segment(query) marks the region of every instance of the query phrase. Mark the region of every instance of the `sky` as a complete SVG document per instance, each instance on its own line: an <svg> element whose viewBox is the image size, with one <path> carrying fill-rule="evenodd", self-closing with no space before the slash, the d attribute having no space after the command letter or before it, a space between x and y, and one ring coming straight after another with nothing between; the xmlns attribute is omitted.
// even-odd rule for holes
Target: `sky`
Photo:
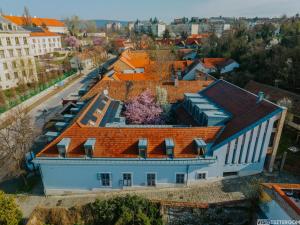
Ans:
<svg viewBox="0 0 300 225"><path fill-rule="evenodd" d="M166 22L170 22L175 18L196 16L201 17L222 16L269 17L278 17L285 14L289 16L300 12L300 0L0 0L0 7L5 14L22 15L24 6L28 6L31 16L46 17L51 17L61 19L74 15L78 15L81 19L106 19L132 21L137 19L148 19L155 16Z"/></svg>

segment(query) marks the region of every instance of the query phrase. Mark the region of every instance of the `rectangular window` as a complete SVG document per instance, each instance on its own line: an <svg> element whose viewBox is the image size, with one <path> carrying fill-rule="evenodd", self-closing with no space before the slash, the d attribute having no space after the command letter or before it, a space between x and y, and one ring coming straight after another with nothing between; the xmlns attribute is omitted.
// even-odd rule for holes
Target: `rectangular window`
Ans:
<svg viewBox="0 0 300 225"><path fill-rule="evenodd" d="M3 67L5 71L6 69L7 71L8 67L7 63L3 63Z"/></svg>
<svg viewBox="0 0 300 225"><path fill-rule="evenodd" d="M233 176L237 176L238 174L238 172L224 172L223 175L223 177Z"/></svg>
<svg viewBox="0 0 300 225"><path fill-rule="evenodd" d="M0 37L0 46L2 46L2 41Z"/></svg>
<svg viewBox="0 0 300 225"><path fill-rule="evenodd" d="M123 173L123 186L132 186L132 174L130 173Z"/></svg>
<svg viewBox="0 0 300 225"><path fill-rule="evenodd" d="M256 137L254 149L252 157L252 164L254 162L257 149L258 142L260 135L261 127L261 123L258 128L257 135Z"/></svg>
<svg viewBox="0 0 300 225"><path fill-rule="evenodd" d="M183 173L179 173L177 174L176 175L176 184L184 184L185 182L185 174Z"/></svg>
<svg viewBox="0 0 300 225"><path fill-rule="evenodd" d="M244 148L245 143L246 135L245 133L243 136L241 148L239 158L239 162L238 160L239 164L241 163L242 157L244 150L245 146Z"/></svg>
<svg viewBox="0 0 300 225"><path fill-rule="evenodd" d="M253 136L253 132L254 132L252 128L250 135L250 138L249 138L247 151L246 156L245 162L248 163L249 162L249 158L251 146Z"/></svg>
<svg viewBox="0 0 300 225"><path fill-rule="evenodd" d="M14 78L17 79L18 77L18 72L14 72Z"/></svg>
<svg viewBox="0 0 300 225"><path fill-rule="evenodd" d="M22 56L22 52L21 49L17 49L17 53L20 58Z"/></svg>
<svg viewBox="0 0 300 225"><path fill-rule="evenodd" d="M26 71L25 70L23 71L22 72L23 77L26 77Z"/></svg>
<svg viewBox="0 0 300 225"><path fill-rule="evenodd" d="M8 50L9 54L10 57L14 57L14 54L12 49L10 49Z"/></svg>
<svg viewBox="0 0 300 225"><path fill-rule="evenodd" d="M147 176L147 186L156 186L156 174L154 173L148 173Z"/></svg>
<svg viewBox="0 0 300 225"><path fill-rule="evenodd" d="M12 62L13 68L17 68L17 64L16 61L14 61Z"/></svg>
<svg viewBox="0 0 300 225"><path fill-rule="evenodd" d="M15 41L16 45L19 45L20 44L19 39L18 37L15 37Z"/></svg>
<svg viewBox="0 0 300 225"><path fill-rule="evenodd" d="M10 46L11 44L11 39L8 37L6 37L7 46Z"/></svg>
<svg viewBox="0 0 300 225"><path fill-rule="evenodd" d="M26 55L29 55L29 49L27 48L25 48Z"/></svg>
<svg viewBox="0 0 300 225"><path fill-rule="evenodd" d="M4 50L0 50L0 58L5 58Z"/></svg>
<svg viewBox="0 0 300 225"><path fill-rule="evenodd" d="M232 164L236 163L235 162L236 155L237 151L238 141L238 137L235 141L234 147L232 160Z"/></svg>
<svg viewBox="0 0 300 225"><path fill-rule="evenodd" d="M206 173L204 172L200 172L196 174L196 179L199 180L206 179Z"/></svg>
<svg viewBox="0 0 300 225"><path fill-rule="evenodd" d="M29 43L27 41L27 38L25 37L23 37L23 43L25 44Z"/></svg>
<svg viewBox="0 0 300 225"><path fill-rule="evenodd" d="M229 162L229 156L231 144L230 143L232 142L229 142L227 146L226 158L225 159L225 164L228 164Z"/></svg>
<svg viewBox="0 0 300 225"><path fill-rule="evenodd" d="M106 187L112 186L111 185L111 174L109 173L100 173L100 178L101 186Z"/></svg>
<svg viewBox="0 0 300 225"><path fill-rule="evenodd" d="M5 75L7 80L10 80L10 74L8 73L6 74Z"/></svg>

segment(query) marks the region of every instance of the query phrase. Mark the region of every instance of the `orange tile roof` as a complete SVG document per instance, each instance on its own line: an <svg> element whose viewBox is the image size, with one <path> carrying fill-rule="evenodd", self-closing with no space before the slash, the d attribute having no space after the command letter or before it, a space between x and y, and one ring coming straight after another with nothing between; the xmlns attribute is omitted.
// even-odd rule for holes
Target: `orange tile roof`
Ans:
<svg viewBox="0 0 300 225"><path fill-rule="evenodd" d="M59 34L52 32L49 31L45 29L43 29L43 32L32 32L31 31L30 36L34 37L38 37L40 36L44 37L53 36L60 36Z"/></svg>
<svg viewBox="0 0 300 225"><path fill-rule="evenodd" d="M115 99L123 101L129 99L138 95L147 89L150 89L154 94L156 91L156 87L159 86L163 88L167 89L169 102L176 102L183 99L184 93L193 93L197 92L201 90L205 87L212 83L212 81L181 81L183 80L178 81L178 86L176 87L173 82L157 81L152 80L134 81L118 81L100 80L82 99L88 99L98 94L98 93L102 93L105 89L109 91L109 96Z"/></svg>
<svg viewBox="0 0 300 225"><path fill-rule="evenodd" d="M203 58L203 62L206 67L209 68L213 68L219 65L220 64L224 63L229 59L223 58Z"/></svg>
<svg viewBox="0 0 300 225"><path fill-rule="evenodd" d="M196 149L194 143L194 138L201 138L208 143L212 142L220 131L222 127L205 127L171 128L118 128L96 127L81 127L76 123L74 123L37 155L37 157L55 157L59 154L56 145L63 138L71 138L71 142L67 153L67 157L82 157L85 155L83 145L88 138L96 138L96 142L93 156L101 158L138 158L138 144L139 138L147 138L148 142L147 157L150 158L166 158L164 142L165 138L172 138L175 144L174 153L174 158L192 158L196 157Z"/></svg>
<svg viewBox="0 0 300 225"><path fill-rule="evenodd" d="M56 19L48 18L32 18L32 23L33 23L37 26L42 26L44 23L47 26L60 27L64 27L65 25L64 23ZM21 26L25 25L23 17L19 16L7 16L6 14L5 18L18 25Z"/></svg>

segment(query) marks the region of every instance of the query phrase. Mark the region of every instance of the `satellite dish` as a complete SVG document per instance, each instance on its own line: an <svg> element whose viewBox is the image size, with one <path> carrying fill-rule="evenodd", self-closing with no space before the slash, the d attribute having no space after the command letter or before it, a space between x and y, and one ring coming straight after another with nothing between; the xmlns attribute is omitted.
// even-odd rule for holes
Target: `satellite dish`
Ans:
<svg viewBox="0 0 300 225"><path fill-rule="evenodd" d="M107 96L108 96L108 90L106 88L103 92L104 95Z"/></svg>

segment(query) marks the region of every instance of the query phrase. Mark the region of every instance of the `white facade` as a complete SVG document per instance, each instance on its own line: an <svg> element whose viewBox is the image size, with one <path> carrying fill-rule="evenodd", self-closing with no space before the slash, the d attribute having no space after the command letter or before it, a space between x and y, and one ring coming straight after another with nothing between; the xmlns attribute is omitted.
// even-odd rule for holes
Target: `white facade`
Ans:
<svg viewBox="0 0 300 225"><path fill-rule="evenodd" d="M0 88L4 89L8 89L17 86L19 82L24 82L28 83L37 80L36 66L33 54L31 50L29 41L30 37L29 33L23 29L0 17Z"/></svg>
<svg viewBox="0 0 300 225"><path fill-rule="evenodd" d="M199 24L191 24L191 35L196 34L200 33L199 32Z"/></svg>
<svg viewBox="0 0 300 225"><path fill-rule="evenodd" d="M62 34L68 34L68 28L65 26L60 26L62 27L56 26L47 26L48 30L51 32Z"/></svg>
<svg viewBox="0 0 300 225"><path fill-rule="evenodd" d="M188 35L197 34L199 33L199 26L198 24L194 24L186 23L184 24L173 24L169 25L169 27L170 31L177 35L181 35L182 32L186 32Z"/></svg>
<svg viewBox="0 0 300 225"><path fill-rule="evenodd" d="M30 46L34 55L34 56L38 56L43 55L48 53L52 53L56 51L60 51L62 47L61 38L62 37L58 35L56 36L32 36L29 38Z"/></svg>
<svg viewBox="0 0 300 225"><path fill-rule="evenodd" d="M152 24L151 27L153 34L158 37L162 37L166 29L166 25L162 23L158 23L156 24Z"/></svg>

